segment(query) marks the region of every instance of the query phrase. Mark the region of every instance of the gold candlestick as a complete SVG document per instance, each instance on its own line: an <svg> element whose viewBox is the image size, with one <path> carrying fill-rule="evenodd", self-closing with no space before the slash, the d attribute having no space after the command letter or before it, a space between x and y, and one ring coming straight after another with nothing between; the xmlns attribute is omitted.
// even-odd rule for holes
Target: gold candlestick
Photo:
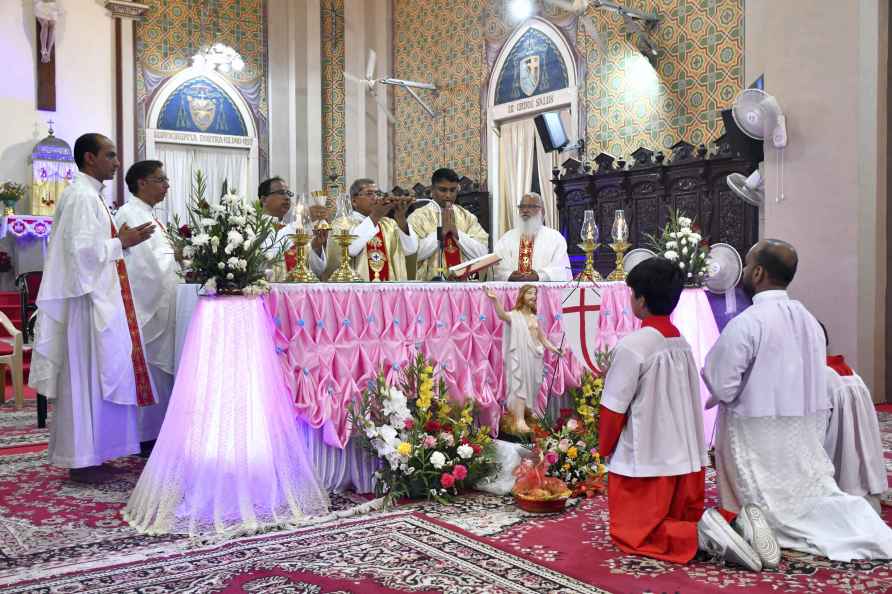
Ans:
<svg viewBox="0 0 892 594"><path fill-rule="evenodd" d="M296 263L294 268L290 271L287 278L289 282L297 282L301 283L318 282L319 280L306 264L307 260L307 247L312 237L310 234L303 231L299 231L292 236L292 240L295 248Z"/></svg>
<svg viewBox="0 0 892 594"><path fill-rule="evenodd" d="M332 275L330 279L333 282L361 282L362 280L355 272L351 265L351 259L349 253L349 247L352 242L358 236L352 235L346 228L340 232L333 235L341 248L340 263L337 269Z"/></svg>
<svg viewBox="0 0 892 594"><path fill-rule="evenodd" d="M616 254L616 266L614 270L608 277L608 281L621 281L625 279L625 272L623 266L623 254L632 246L627 242L622 240L609 244L610 246Z"/></svg>
<svg viewBox="0 0 892 594"><path fill-rule="evenodd" d="M603 280L600 274L594 267L594 253L601 245L590 238L578 244L578 247L584 251L586 255L586 260L583 270L577 276L575 280L598 282Z"/></svg>

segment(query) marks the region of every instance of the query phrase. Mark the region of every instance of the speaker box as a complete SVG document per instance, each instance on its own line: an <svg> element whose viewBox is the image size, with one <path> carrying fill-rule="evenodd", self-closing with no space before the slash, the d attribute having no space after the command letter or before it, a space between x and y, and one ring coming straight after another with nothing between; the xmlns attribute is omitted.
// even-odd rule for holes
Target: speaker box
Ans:
<svg viewBox="0 0 892 594"><path fill-rule="evenodd" d="M760 162L764 160L763 141L753 139L746 135L737 125L734 120L731 109L721 111L727 139L733 152L745 159Z"/></svg>

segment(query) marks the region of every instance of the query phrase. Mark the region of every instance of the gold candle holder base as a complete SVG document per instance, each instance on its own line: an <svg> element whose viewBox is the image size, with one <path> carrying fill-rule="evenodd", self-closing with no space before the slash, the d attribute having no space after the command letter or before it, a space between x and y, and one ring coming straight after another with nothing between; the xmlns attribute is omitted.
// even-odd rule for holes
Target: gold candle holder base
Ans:
<svg viewBox="0 0 892 594"><path fill-rule="evenodd" d="M339 266L331 276L329 281L336 282L362 282L362 280L355 272L351 266L351 259L349 253L349 247L352 242L358 236L352 235L348 230L344 230L334 235L341 249Z"/></svg>
<svg viewBox="0 0 892 594"><path fill-rule="evenodd" d="M578 247L583 250L586 255L586 260L583 270L578 274L574 280L581 281L599 282L603 280L600 274L594 267L594 253L601 245L589 239L579 244Z"/></svg>
<svg viewBox="0 0 892 594"><path fill-rule="evenodd" d="M628 250L631 245L625 241L620 241L609 244L615 253L616 255L616 263L614 271L609 274L607 281L621 281L625 279L625 272L623 266L623 258L624 252Z"/></svg>
<svg viewBox="0 0 892 594"><path fill-rule="evenodd" d="M307 247L312 237L309 233L299 232L291 236L295 247L296 265L288 274L287 279L290 282L304 283L319 282L319 280L307 265Z"/></svg>

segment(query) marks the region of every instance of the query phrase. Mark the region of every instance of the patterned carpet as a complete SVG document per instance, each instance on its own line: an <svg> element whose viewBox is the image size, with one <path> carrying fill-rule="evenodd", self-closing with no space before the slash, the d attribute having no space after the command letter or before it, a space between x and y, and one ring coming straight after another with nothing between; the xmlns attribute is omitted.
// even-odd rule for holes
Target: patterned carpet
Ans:
<svg viewBox="0 0 892 594"><path fill-rule="evenodd" d="M802 592L854 593L892 591L892 562L837 563L803 554L786 553L778 571L753 573L699 561L682 566L626 555L617 550L608 539L606 499L583 500L560 515L535 516L516 509L510 498L476 494L459 499L454 505L420 503L315 527L244 538L213 546L201 546L180 537L143 537L124 524L119 514L144 464L136 457L120 459L109 465L116 478L97 487L70 483L64 471L47 466L44 452L0 456L0 590L7 592L213 592L356 593L446 592L453 593L566 592ZM892 452L892 414L880 414L885 446ZM333 496L334 508L345 509L365 501L357 496ZM714 497L711 472L708 495ZM892 521L889 508L885 509L886 522Z"/></svg>
<svg viewBox="0 0 892 594"><path fill-rule="evenodd" d="M49 437L49 428L37 429L36 401L26 399L23 410L16 411L12 400L0 405L0 449L14 447L44 444L48 443Z"/></svg>

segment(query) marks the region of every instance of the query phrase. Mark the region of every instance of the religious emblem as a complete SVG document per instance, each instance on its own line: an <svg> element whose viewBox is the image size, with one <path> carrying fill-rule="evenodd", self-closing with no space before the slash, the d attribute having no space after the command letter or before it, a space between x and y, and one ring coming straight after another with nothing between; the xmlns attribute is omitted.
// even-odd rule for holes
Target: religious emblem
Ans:
<svg viewBox="0 0 892 594"><path fill-rule="evenodd" d="M596 354L599 350L598 333L601 299L600 294L592 282L588 287L584 285L569 289L563 300L562 313L563 326L566 333L567 341L574 353L594 374L597 370L596 361Z"/></svg>
<svg viewBox="0 0 892 594"><path fill-rule="evenodd" d="M536 91L540 82L540 56L537 54L524 57L520 60L519 67L519 79L521 90L528 96L532 96Z"/></svg>
<svg viewBox="0 0 892 594"><path fill-rule="evenodd" d="M190 116L195 126L205 133L212 126L216 113L217 105L214 100L203 95L191 96L186 97L188 103Z"/></svg>

